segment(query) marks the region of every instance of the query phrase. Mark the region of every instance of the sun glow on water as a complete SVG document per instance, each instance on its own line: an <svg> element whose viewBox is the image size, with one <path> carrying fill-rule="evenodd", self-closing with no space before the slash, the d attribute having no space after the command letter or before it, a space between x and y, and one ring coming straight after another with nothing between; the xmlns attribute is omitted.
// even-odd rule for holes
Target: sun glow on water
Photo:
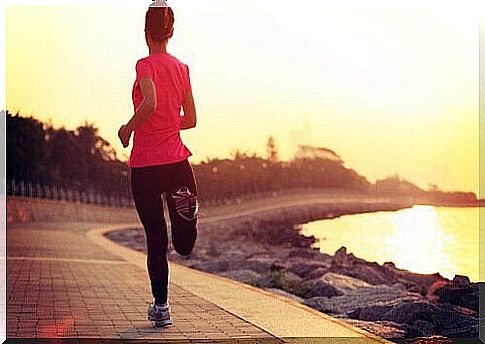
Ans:
<svg viewBox="0 0 485 344"><path fill-rule="evenodd" d="M434 207L430 206L417 206L398 212L391 216L390 220L395 234L385 239L389 253L393 253L394 257L394 261L396 265L408 270L420 273L433 273L439 271L446 277L451 278L457 273L457 268L448 253L446 249L449 245L453 245L455 241L454 237L444 231L440 223L438 216Z"/></svg>
<svg viewBox="0 0 485 344"><path fill-rule="evenodd" d="M335 219L315 221L302 226L302 234L315 236L318 240L317 244L322 252L333 254L342 246L347 247L347 252L371 262L375 261L380 264L387 262L394 262L396 267L408 270L413 272L426 274L439 272L442 276L452 279L456 274L468 276L470 280L475 282L480 280L479 260L479 214L480 208L446 207L438 207L418 205L411 208L393 212L380 212L352 215L346 215Z"/></svg>

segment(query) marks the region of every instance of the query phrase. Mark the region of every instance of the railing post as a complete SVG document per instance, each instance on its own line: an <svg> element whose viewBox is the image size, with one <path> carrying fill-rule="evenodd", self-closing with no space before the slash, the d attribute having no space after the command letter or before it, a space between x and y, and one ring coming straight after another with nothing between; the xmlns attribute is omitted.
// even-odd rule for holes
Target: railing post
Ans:
<svg viewBox="0 0 485 344"><path fill-rule="evenodd" d="M19 183L19 196L24 196L24 184L22 179Z"/></svg>
<svg viewBox="0 0 485 344"><path fill-rule="evenodd" d="M73 200L72 193L71 189L67 189L67 199L68 201L72 201Z"/></svg>
<svg viewBox="0 0 485 344"><path fill-rule="evenodd" d="M41 198L42 198L42 191L40 183L37 182L36 185L36 197Z"/></svg>

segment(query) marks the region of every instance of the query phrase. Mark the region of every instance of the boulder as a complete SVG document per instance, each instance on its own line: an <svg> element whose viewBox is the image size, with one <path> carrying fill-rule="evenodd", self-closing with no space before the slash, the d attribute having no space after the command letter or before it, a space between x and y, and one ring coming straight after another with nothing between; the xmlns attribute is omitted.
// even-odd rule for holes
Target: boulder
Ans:
<svg viewBox="0 0 485 344"><path fill-rule="evenodd" d="M260 273L264 273L269 271L274 262L274 259L263 258L253 257L255 258L248 259L240 258L231 260L229 264L231 270L236 269L245 269L254 271Z"/></svg>
<svg viewBox="0 0 485 344"><path fill-rule="evenodd" d="M352 267L352 261L347 254L346 248L347 247L343 246L337 250L334 255L332 261L332 265L339 267Z"/></svg>
<svg viewBox="0 0 485 344"><path fill-rule="evenodd" d="M452 281L452 283L455 287L459 287L463 288L468 287L471 285L470 280L468 276L460 275L455 275L455 276Z"/></svg>
<svg viewBox="0 0 485 344"><path fill-rule="evenodd" d="M320 252L318 249L306 248L298 248L292 250L287 253L287 258L302 258L316 260L329 260L329 261L333 258L332 256L325 253Z"/></svg>
<svg viewBox="0 0 485 344"><path fill-rule="evenodd" d="M372 265L362 264L355 264L351 267L347 267L342 265L334 265L328 270L331 272L352 277L366 282L371 285L390 284L391 281L382 273Z"/></svg>
<svg viewBox="0 0 485 344"><path fill-rule="evenodd" d="M393 302L385 304L378 304L362 308L358 308L353 311L348 313L349 317L360 320L369 321L386 320L409 325L408 331L408 336L419 336L435 334L458 338L459 337L478 336L478 317L474 317L458 312L457 309L450 309L430 302L426 300L409 300L397 300Z"/></svg>
<svg viewBox="0 0 485 344"><path fill-rule="evenodd" d="M206 251L209 256L214 257L218 257L221 255L221 251L220 246L215 243L213 242L215 241L209 241L207 245L208 246Z"/></svg>
<svg viewBox="0 0 485 344"><path fill-rule="evenodd" d="M299 288L301 284L302 278L295 274L289 271L283 270L274 270L266 273L262 274L260 279L256 282L258 286L264 288L277 288L293 294L300 297Z"/></svg>
<svg viewBox="0 0 485 344"><path fill-rule="evenodd" d="M280 285L273 278L271 273L265 273L261 275L260 279L256 281L254 285L261 288L278 288Z"/></svg>
<svg viewBox="0 0 485 344"><path fill-rule="evenodd" d="M420 319L416 319L412 324L408 326L407 331L408 336L413 337L428 337L436 334L437 332L436 326L432 323L432 322Z"/></svg>
<svg viewBox="0 0 485 344"><path fill-rule="evenodd" d="M275 271L286 270L286 269L290 268L291 264L287 263L288 262L274 261L270 266L270 271Z"/></svg>
<svg viewBox="0 0 485 344"><path fill-rule="evenodd" d="M369 307L359 308L349 313L349 317L356 319L369 321L382 320L387 320L399 323L411 324L418 319L433 322L433 314L438 313L438 307L426 300L399 300L399 302L395 301L384 305L374 305Z"/></svg>
<svg viewBox="0 0 485 344"><path fill-rule="evenodd" d="M302 291L302 297L306 299L315 297L319 297L323 296L328 297L333 297L342 295L344 294L335 288L335 287L320 278L313 279L304 281L301 285Z"/></svg>
<svg viewBox="0 0 485 344"><path fill-rule="evenodd" d="M428 294L430 288L438 283L449 282L449 280L443 277L439 273L429 274L423 274L415 273L402 269L396 267L395 264L389 262L385 262L382 267L378 265L374 267L389 281L393 283L396 282L400 282L407 286L410 290L414 291L419 292L424 295Z"/></svg>
<svg viewBox="0 0 485 344"><path fill-rule="evenodd" d="M379 321L371 322L353 319L342 317L342 320L351 325L369 332L382 338L405 338L408 331L408 326L401 324L396 323L389 321Z"/></svg>
<svg viewBox="0 0 485 344"><path fill-rule="evenodd" d="M304 278L304 280L310 280L318 278L322 276L329 271L329 268L323 267L317 267L317 268L308 273Z"/></svg>
<svg viewBox="0 0 485 344"><path fill-rule="evenodd" d="M441 303L448 303L459 306L468 308L478 313L479 309L479 283L467 283L465 280L461 279L456 280L456 276L453 282L446 284L440 287L433 291L433 295L438 296L438 301Z"/></svg>
<svg viewBox="0 0 485 344"><path fill-rule="evenodd" d="M390 320L388 319L383 317L383 314L386 314L391 310L393 306L389 304L385 303L379 304L381 303L359 308L347 313L350 318L367 321Z"/></svg>
<svg viewBox="0 0 485 344"><path fill-rule="evenodd" d="M198 261L194 264L190 264L189 266L195 269L213 273L219 272L223 272L228 270L230 265L228 260L210 260L208 261Z"/></svg>
<svg viewBox="0 0 485 344"><path fill-rule="evenodd" d="M285 271L282 275L282 279L283 283L290 284L297 284L301 283L302 279L301 277L294 273L290 271Z"/></svg>
<svg viewBox="0 0 485 344"><path fill-rule="evenodd" d="M239 269L237 270L230 270L220 273L220 275L225 277L249 284L255 284L259 279L260 281L261 276L260 274L251 270L243 269Z"/></svg>
<svg viewBox="0 0 485 344"><path fill-rule="evenodd" d="M296 263L287 268L289 269L288 270L298 275L303 278L305 278L319 268L322 268L322 265L320 264ZM323 270L327 271L327 268ZM315 276L318 277L320 276Z"/></svg>
<svg viewBox="0 0 485 344"><path fill-rule="evenodd" d="M479 338L479 323L478 318L474 318L468 317L470 318L462 318L454 320L450 317L449 326L443 326L441 329L440 334L447 337L454 338Z"/></svg>
<svg viewBox="0 0 485 344"><path fill-rule="evenodd" d="M350 291L344 295L332 297L315 297L306 299L303 303L311 307L326 313L337 314L346 314L360 308L369 307L378 304L384 305L390 302L396 302L396 300L406 300L404 299L420 300L424 299L420 295L408 292L402 284L396 284L392 286L384 285L380 285L360 288Z"/></svg>
<svg viewBox="0 0 485 344"><path fill-rule="evenodd" d="M370 284L364 281L352 277L334 273L329 271L319 278L323 281L331 285L343 294L356 289L364 287L370 287Z"/></svg>

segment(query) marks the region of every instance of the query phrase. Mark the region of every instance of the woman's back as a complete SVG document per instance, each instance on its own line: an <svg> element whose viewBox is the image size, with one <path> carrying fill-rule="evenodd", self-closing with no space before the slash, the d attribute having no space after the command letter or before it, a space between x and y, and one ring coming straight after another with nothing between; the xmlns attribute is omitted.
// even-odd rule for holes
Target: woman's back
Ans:
<svg viewBox="0 0 485 344"><path fill-rule="evenodd" d="M132 150L129 163L129 167L140 167L154 165L174 163L185 159L192 154L182 142L180 136L180 112L183 100L190 87L190 79L188 66L182 63L175 57L167 53L155 53L141 59L136 63L136 79L133 86L132 96L135 112L143 100L139 82L143 78L151 78L155 84L157 105L152 115L139 127L135 130Z"/></svg>

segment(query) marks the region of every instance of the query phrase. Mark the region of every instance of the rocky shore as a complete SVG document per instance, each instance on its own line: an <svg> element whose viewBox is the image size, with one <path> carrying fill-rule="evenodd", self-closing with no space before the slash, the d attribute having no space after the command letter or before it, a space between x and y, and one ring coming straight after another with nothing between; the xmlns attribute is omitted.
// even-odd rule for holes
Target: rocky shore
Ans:
<svg viewBox="0 0 485 344"><path fill-rule="evenodd" d="M387 210L394 211L411 205L382 203L356 204L336 204L295 207L228 220L200 224L197 242L192 253L186 257L179 256L171 246L168 255L170 260L197 269L216 274L287 296L313 308L385 338L445 337L452 338L478 338L479 286L485 283L471 283L466 276L456 276L452 281L438 274L418 274L397 268L391 261L381 265L375 262L368 262L349 253L343 246L331 256L311 247L316 240L313 236L307 237L300 234L297 224L319 219L332 218L345 214ZM108 233L110 239L138 250L147 251L143 228L132 228Z"/></svg>

